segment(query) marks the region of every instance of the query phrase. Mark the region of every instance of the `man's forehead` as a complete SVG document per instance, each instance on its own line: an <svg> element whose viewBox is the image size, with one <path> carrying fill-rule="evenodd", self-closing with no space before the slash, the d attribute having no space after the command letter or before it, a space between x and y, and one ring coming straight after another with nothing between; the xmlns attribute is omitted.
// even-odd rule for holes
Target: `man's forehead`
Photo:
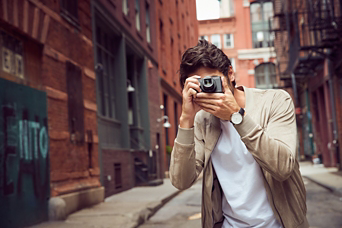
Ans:
<svg viewBox="0 0 342 228"><path fill-rule="evenodd" d="M223 73L216 69L205 67L201 67L199 68L194 72L189 75L189 77L193 76L195 75L200 76L202 77L215 75L220 76L224 76Z"/></svg>

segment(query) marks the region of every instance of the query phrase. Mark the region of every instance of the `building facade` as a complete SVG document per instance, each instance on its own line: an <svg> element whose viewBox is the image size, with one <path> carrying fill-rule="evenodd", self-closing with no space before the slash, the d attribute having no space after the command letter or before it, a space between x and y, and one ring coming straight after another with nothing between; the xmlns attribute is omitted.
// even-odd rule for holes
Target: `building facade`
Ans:
<svg viewBox="0 0 342 228"><path fill-rule="evenodd" d="M177 132L181 110L182 98L178 72L183 52L190 47L196 45L198 40L198 24L196 16L196 0L178 0L172 1L160 0L156 1L156 30L158 49L158 71L160 79L161 90L160 91L160 98L162 106L157 113L160 117L167 116L167 119L172 126L169 128L164 128L162 138L163 146L162 150L164 154L163 170L167 171L169 169L170 155Z"/></svg>
<svg viewBox="0 0 342 228"><path fill-rule="evenodd" d="M0 111L0 175L1 227L23 227L47 220L49 199L57 197L67 203L63 211L68 214L82 207L101 202L104 197L104 190L100 182L100 173L98 157L97 108L96 102L91 13L90 0L74 1L0 0ZM82 201L77 199L83 197Z"/></svg>
<svg viewBox="0 0 342 228"><path fill-rule="evenodd" d="M263 89L276 88L280 86L280 81L276 78L275 69L275 57L273 37L269 30L268 20L273 14L272 1L268 0L251 1L247 0L220 0L220 19L204 20L199 21L199 38L208 40L224 51L231 61L235 74L237 85L244 85L248 87L254 87Z"/></svg>
<svg viewBox="0 0 342 228"><path fill-rule="evenodd" d="M105 197L139 185L156 184L156 180L163 178L160 169L160 165L163 158L160 151L162 128L157 125L160 111L158 68L158 49L156 35L156 3L151 0L100 0L92 2L92 22L97 90L97 115L98 123L101 176L102 183L105 188Z"/></svg>
<svg viewBox="0 0 342 228"><path fill-rule="evenodd" d="M309 1L302 1L292 0L282 1L274 0L274 7L275 12L272 24L272 30L275 32L276 48L278 63L277 71L282 81L288 86L293 88L297 113L297 118L299 130L300 144L301 149L307 158L313 159L313 161L323 163L326 167L335 166L341 167L341 159L342 149L340 145L342 138L341 130L342 126L341 111L342 102L341 51L342 17L342 6L341 1L323 1L319 0Z"/></svg>

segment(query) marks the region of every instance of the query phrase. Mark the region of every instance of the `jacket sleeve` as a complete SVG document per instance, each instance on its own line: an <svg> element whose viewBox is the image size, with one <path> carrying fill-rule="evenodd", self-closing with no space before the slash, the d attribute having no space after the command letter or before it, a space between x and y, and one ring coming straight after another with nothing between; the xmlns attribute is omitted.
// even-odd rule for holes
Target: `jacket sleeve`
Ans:
<svg viewBox="0 0 342 228"><path fill-rule="evenodd" d="M191 187L198 177L203 168L204 162L204 143L202 135L196 128L196 122L195 127L190 129L183 129L179 127L177 135L171 155L170 170L170 179L172 184L178 189L183 190Z"/></svg>
<svg viewBox="0 0 342 228"><path fill-rule="evenodd" d="M279 91L273 98L270 110L268 122L264 129L251 118L247 112L242 123L234 126L237 130L246 146L261 167L268 171L273 177L279 181L285 181L291 174L295 165L296 149L297 135L296 122L293 102L291 97L283 91Z"/></svg>

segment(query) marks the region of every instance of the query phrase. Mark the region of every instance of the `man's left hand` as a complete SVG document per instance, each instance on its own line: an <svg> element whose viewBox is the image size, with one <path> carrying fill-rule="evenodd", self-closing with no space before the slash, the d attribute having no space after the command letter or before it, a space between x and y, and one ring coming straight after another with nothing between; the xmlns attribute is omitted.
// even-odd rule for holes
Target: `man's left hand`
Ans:
<svg viewBox="0 0 342 228"><path fill-rule="evenodd" d="M202 109L212 114L222 120L230 120L233 113L237 112L241 109L240 108L235 99L234 96L229 88L225 77L221 77L222 83L224 89L224 93L206 93L202 92L197 94L196 98L194 100L200 107Z"/></svg>

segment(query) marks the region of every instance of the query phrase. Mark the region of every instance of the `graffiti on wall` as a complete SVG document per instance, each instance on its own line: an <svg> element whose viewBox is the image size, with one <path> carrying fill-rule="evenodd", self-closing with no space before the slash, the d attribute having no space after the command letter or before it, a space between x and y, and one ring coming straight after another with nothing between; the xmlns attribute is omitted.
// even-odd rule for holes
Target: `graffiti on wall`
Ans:
<svg viewBox="0 0 342 228"><path fill-rule="evenodd" d="M0 184L0 203L0 215L0 227L18 227L30 225L47 219L47 203L50 195L49 184L49 152L46 103L46 93L1 79L0 80ZM21 218L18 218L19 213Z"/></svg>

